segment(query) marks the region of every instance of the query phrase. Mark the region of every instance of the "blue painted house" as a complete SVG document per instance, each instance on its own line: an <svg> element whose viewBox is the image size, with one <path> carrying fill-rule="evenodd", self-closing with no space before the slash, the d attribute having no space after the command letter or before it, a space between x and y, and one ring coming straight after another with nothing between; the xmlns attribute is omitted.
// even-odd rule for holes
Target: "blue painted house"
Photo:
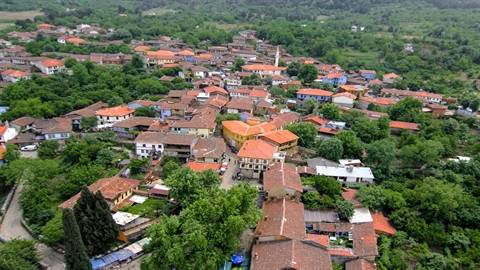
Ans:
<svg viewBox="0 0 480 270"><path fill-rule="evenodd" d="M347 83L347 77L345 74L337 72L332 72L323 77L322 76L321 82L326 84L330 84L334 86L336 86L343 85Z"/></svg>
<svg viewBox="0 0 480 270"><path fill-rule="evenodd" d="M299 89L297 92L297 100L302 101L304 101L308 99L314 99L320 102L328 102L330 101L333 94L332 92L320 89L310 89L306 88L304 89Z"/></svg>
<svg viewBox="0 0 480 270"><path fill-rule="evenodd" d="M361 77L368 81L372 80L376 78L376 71L372 70L360 70L359 72Z"/></svg>

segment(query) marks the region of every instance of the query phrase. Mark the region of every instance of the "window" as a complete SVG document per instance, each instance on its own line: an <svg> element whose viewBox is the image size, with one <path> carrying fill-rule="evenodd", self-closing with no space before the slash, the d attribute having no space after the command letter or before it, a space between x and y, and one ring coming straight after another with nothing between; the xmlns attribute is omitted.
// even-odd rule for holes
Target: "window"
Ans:
<svg viewBox="0 0 480 270"><path fill-rule="evenodd" d="M146 144L143 144L143 147L146 147Z"/></svg>

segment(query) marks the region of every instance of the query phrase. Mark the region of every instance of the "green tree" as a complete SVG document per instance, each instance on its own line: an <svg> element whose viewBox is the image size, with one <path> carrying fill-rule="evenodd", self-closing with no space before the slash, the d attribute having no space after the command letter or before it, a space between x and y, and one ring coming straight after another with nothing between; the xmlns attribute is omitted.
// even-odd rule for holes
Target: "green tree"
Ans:
<svg viewBox="0 0 480 270"><path fill-rule="evenodd" d="M420 123L424 120L422 110L422 102L416 99L408 97L390 107L389 112L390 118L394 120L404 121L409 122L415 122Z"/></svg>
<svg viewBox="0 0 480 270"><path fill-rule="evenodd" d="M313 146L317 134L317 130L313 124L305 122L301 122L299 123L294 123L287 126L287 129L299 137L299 145L305 147L309 148Z"/></svg>
<svg viewBox="0 0 480 270"><path fill-rule="evenodd" d="M22 270L34 270L39 269L39 258L33 241L21 240L12 240L7 242L0 245L0 269L11 270L9 269Z"/></svg>
<svg viewBox="0 0 480 270"><path fill-rule="evenodd" d="M142 107L135 110L135 116L142 117L155 117L156 114L154 109L150 107Z"/></svg>
<svg viewBox="0 0 480 270"><path fill-rule="evenodd" d="M54 218L47 222L42 228L42 242L50 246L55 245L62 244L64 241L64 234L62 220L62 216L61 211L57 211L55 214Z"/></svg>
<svg viewBox="0 0 480 270"><path fill-rule="evenodd" d="M220 180L217 174L216 174L211 171L207 171L199 173L195 173L187 168L182 168L175 171L169 175L165 182L167 186L171 187L170 194L172 198L174 198L184 207L188 206L204 193L207 193L213 189L219 186Z"/></svg>
<svg viewBox="0 0 480 270"><path fill-rule="evenodd" d="M108 205L99 192L94 196L86 186L81 190L81 195L73 209L77 223L79 227L83 242L87 251L87 254L91 256L105 253L107 251L111 248L112 244L115 243L118 233L118 228L113 219Z"/></svg>
<svg viewBox="0 0 480 270"><path fill-rule="evenodd" d="M238 249L240 244L239 238L241 233L248 228L253 228L261 215L255 205L256 195L256 190L246 185L238 185L227 191L216 188L198 198L191 204L181 211L180 215L162 218L160 222L149 229L148 235L152 239L147 249L151 255L145 258L142 264L142 269L158 269L165 270L174 268L179 269L214 269L223 263L225 259Z"/></svg>
<svg viewBox="0 0 480 270"><path fill-rule="evenodd" d="M143 172L148 168L149 164L150 164L149 159L145 158L142 158L138 159L132 159L130 162L129 167L131 174L137 174Z"/></svg>
<svg viewBox="0 0 480 270"><path fill-rule="evenodd" d="M287 70L287 72L289 76L297 76L299 73L301 67L300 63L296 62L292 62L288 65Z"/></svg>
<svg viewBox="0 0 480 270"><path fill-rule="evenodd" d="M437 163L440 158L442 153L444 149L441 143L431 140L426 140L422 141L418 141L414 144L410 145L407 145L400 149L399 156L405 165L411 167L418 168L424 165L432 165Z"/></svg>
<svg viewBox="0 0 480 270"><path fill-rule="evenodd" d="M49 140L47 141L43 141L39 146L38 150L38 154L39 158L44 159L52 159L58 156L59 145L58 141L54 140Z"/></svg>
<svg viewBox="0 0 480 270"><path fill-rule="evenodd" d="M356 136L355 132L347 130L343 130L334 137L336 138L342 142L343 150L343 157L346 158L361 158L363 155L364 145L362 141Z"/></svg>
<svg viewBox="0 0 480 270"><path fill-rule="evenodd" d="M309 181L313 182L313 185L318 192L322 195L326 195L330 197L335 198L341 195L342 189L341 184L335 179L331 177L323 176L312 176L314 177L310 177L307 181Z"/></svg>
<svg viewBox="0 0 480 270"><path fill-rule="evenodd" d="M320 156L333 161L337 161L341 158L343 154L343 150L342 141L336 138L330 138L332 139L323 140L320 142L317 148L317 154Z"/></svg>
<svg viewBox="0 0 480 270"><path fill-rule="evenodd" d="M352 129L362 141L366 143L370 143L374 141L383 139L388 137L390 132L389 125L389 120L386 118L381 118L375 121L370 120L364 117L356 119L352 125Z"/></svg>
<svg viewBox="0 0 480 270"><path fill-rule="evenodd" d="M388 139L381 140L375 141L367 145L367 156L365 162L367 165L372 167L375 173L376 177L382 178L382 176L389 176L391 169L391 165L395 159L396 153L396 148L395 144L392 140Z"/></svg>
<svg viewBox="0 0 480 270"><path fill-rule="evenodd" d="M232 66L232 71L240 71L242 70L242 66L246 65L245 64L245 61L242 59L244 58L236 57L234 61L233 68Z"/></svg>
<svg viewBox="0 0 480 270"><path fill-rule="evenodd" d="M313 81L317 79L318 74L318 70L317 69L314 65L308 64L306 65L302 65L298 73L298 77L303 83L308 84L312 83Z"/></svg>
<svg viewBox="0 0 480 270"><path fill-rule="evenodd" d="M80 123L80 127L85 130L91 130L97 126L97 118L95 117L82 117Z"/></svg>
<svg viewBox="0 0 480 270"><path fill-rule="evenodd" d="M262 84L262 80L258 74L252 74L252 75L242 78L241 84L244 85L260 85Z"/></svg>
<svg viewBox="0 0 480 270"><path fill-rule="evenodd" d="M20 158L20 153L19 149L17 145L10 144L6 144L6 151L4 157L5 161L10 162L12 162Z"/></svg>
<svg viewBox="0 0 480 270"><path fill-rule="evenodd" d="M66 270L88 270L93 268L91 264L81 237L79 227L76 222L75 217L71 209L63 209L63 225L65 233L65 258Z"/></svg>
<svg viewBox="0 0 480 270"><path fill-rule="evenodd" d="M341 118L341 113L339 107L334 104L330 103L323 104L319 111L320 114L327 119L332 120L340 120Z"/></svg>
<svg viewBox="0 0 480 270"><path fill-rule="evenodd" d="M168 160L162 167L162 175L165 179L169 177L172 173L181 168L181 166L177 161L173 160Z"/></svg>
<svg viewBox="0 0 480 270"><path fill-rule="evenodd" d="M341 220L347 221L353 216L354 212L354 205L350 201L346 201L342 199L338 199L336 203L336 210Z"/></svg>

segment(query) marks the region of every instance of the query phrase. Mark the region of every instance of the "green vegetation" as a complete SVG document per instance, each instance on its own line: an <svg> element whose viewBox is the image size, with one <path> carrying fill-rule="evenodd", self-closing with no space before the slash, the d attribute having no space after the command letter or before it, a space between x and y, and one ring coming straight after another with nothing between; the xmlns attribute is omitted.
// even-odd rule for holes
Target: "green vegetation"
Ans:
<svg viewBox="0 0 480 270"><path fill-rule="evenodd" d="M110 250L110 249L116 241L118 234L118 226L114 221L110 211L110 208L100 192L93 194L87 187L83 187L81 193L80 197L73 209L74 214L87 254L91 256L103 254Z"/></svg>
<svg viewBox="0 0 480 270"><path fill-rule="evenodd" d="M39 258L36 250L33 241L21 240L12 240L0 245L0 269L35 270L39 268Z"/></svg>
<svg viewBox="0 0 480 270"><path fill-rule="evenodd" d="M164 200L155 199L149 198L145 202L141 204L137 204L123 208L122 211L150 218L155 218L159 217L163 215L168 215L170 212L170 205L168 201Z"/></svg>
<svg viewBox="0 0 480 270"><path fill-rule="evenodd" d="M73 211L70 209L64 209L63 212L63 225L65 233L65 261L67 270L88 270L93 268L89 260L84 243L83 243L79 228L74 215Z"/></svg>

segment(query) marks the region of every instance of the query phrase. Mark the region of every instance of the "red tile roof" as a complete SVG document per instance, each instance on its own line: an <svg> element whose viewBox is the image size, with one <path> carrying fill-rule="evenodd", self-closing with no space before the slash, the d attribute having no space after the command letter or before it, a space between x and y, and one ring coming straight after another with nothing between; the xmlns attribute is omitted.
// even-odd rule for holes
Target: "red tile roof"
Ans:
<svg viewBox="0 0 480 270"><path fill-rule="evenodd" d="M395 129L402 129L407 130L418 131L419 129L419 125L415 123L406 122L400 121L391 121L390 124L390 128Z"/></svg>
<svg viewBox="0 0 480 270"><path fill-rule="evenodd" d="M331 92L326 90L318 89L305 88L297 90L297 94L309 95L310 96L331 96L334 94Z"/></svg>
<svg viewBox="0 0 480 270"><path fill-rule="evenodd" d="M352 260L345 263L345 270L373 270L377 269L375 263L373 262L371 262L361 258L353 260Z"/></svg>
<svg viewBox="0 0 480 270"><path fill-rule="evenodd" d="M306 239L322 246L327 247L329 246L329 237L328 235L314 234L308 234L307 232Z"/></svg>
<svg viewBox="0 0 480 270"><path fill-rule="evenodd" d="M357 97L354 95L350 93L346 92L339 92L341 93L337 93L332 96L333 97L340 97L342 96L351 98L355 100Z"/></svg>
<svg viewBox="0 0 480 270"><path fill-rule="evenodd" d="M309 270L332 270L331 258L325 248L308 241L290 240L282 241L263 242L255 244L252 249L251 270L279 270L286 269Z"/></svg>
<svg viewBox="0 0 480 270"><path fill-rule="evenodd" d="M251 158L258 159L269 160L273 159L273 155L276 149L277 148L273 146L266 142L262 140L249 140L245 142L244 142L239 152L238 153L238 157L243 158Z"/></svg>
<svg viewBox="0 0 480 270"><path fill-rule="evenodd" d="M64 66L64 62L62 60L54 59L45 59L41 61L41 65L45 67L55 67Z"/></svg>
<svg viewBox="0 0 480 270"><path fill-rule="evenodd" d="M8 69L1 72L2 77L3 76L8 76L16 78L20 78L27 77L28 75L26 72L18 70Z"/></svg>
<svg viewBox="0 0 480 270"><path fill-rule="evenodd" d="M304 121L310 122L318 126L323 126L328 123L328 120L317 115L309 115L311 116L306 116L304 119Z"/></svg>
<svg viewBox="0 0 480 270"><path fill-rule="evenodd" d="M191 162L188 162L186 166L195 172L199 172L206 171L210 169L214 171L216 171L220 170L221 164L215 163L206 163L190 161Z"/></svg>
<svg viewBox="0 0 480 270"><path fill-rule="evenodd" d="M373 104L381 106L390 106L396 104L397 102L396 100L392 98L376 97L370 97L364 96L359 99L361 102L365 102L371 104Z"/></svg>
<svg viewBox="0 0 480 270"><path fill-rule="evenodd" d="M299 137L293 133L288 130L276 130L270 132L264 133L262 137L261 138L269 142L272 142L278 145L284 144L288 142L292 142L293 141L298 140Z"/></svg>
<svg viewBox="0 0 480 270"><path fill-rule="evenodd" d="M140 183L140 181L132 179L117 177L119 176L115 176L115 177L99 179L88 187L91 192L95 193L99 190L103 196L106 200L113 201L120 195L128 191L137 187ZM80 192L75 195L60 205L60 208L73 208L80 197L81 193Z"/></svg>
<svg viewBox="0 0 480 270"><path fill-rule="evenodd" d="M135 110L128 107L128 106L125 105L122 105L118 106L109 108L101 109L96 112L96 115L103 116L123 116L131 114L135 112Z"/></svg>
<svg viewBox="0 0 480 270"><path fill-rule="evenodd" d="M357 191L359 190L353 189L345 189L342 193L341 195L344 199L353 203L356 208L362 207L361 206L361 204L356 197Z"/></svg>
<svg viewBox="0 0 480 270"><path fill-rule="evenodd" d="M251 111L253 108L253 101L249 98L232 98L226 105L227 108L241 110L247 111Z"/></svg>
<svg viewBox="0 0 480 270"><path fill-rule="evenodd" d="M303 203L287 198L270 200L264 202L262 210L263 210L263 217L257 226L255 232L259 237L266 236L282 236L291 239L305 239L306 235L304 216L304 208Z"/></svg>
<svg viewBox="0 0 480 270"><path fill-rule="evenodd" d="M367 223L361 223L353 224L352 236L353 238L353 248L355 255L360 257L367 256L374 256L378 255L377 244L377 237L375 233L374 227L372 222Z"/></svg>
<svg viewBox="0 0 480 270"><path fill-rule="evenodd" d="M282 162L276 163L264 173L263 182L264 180L264 189L268 192L272 190L285 189L285 188L292 189L298 192L303 192L303 186L299 174L298 174L294 165Z"/></svg>
<svg viewBox="0 0 480 270"><path fill-rule="evenodd" d="M205 93L209 93L210 95L215 94L221 94L227 96L228 96L228 92L224 89L220 87L216 86L208 86L203 89Z"/></svg>
<svg viewBox="0 0 480 270"><path fill-rule="evenodd" d="M277 67L273 65L254 64L252 65L246 65L242 66L242 69L246 71L282 71L288 69L285 67Z"/></svg>
<svg viewBox="0 0 480 270"><path fill-rule="evenodd" d="M170 60L175 59L175 53L170 51L164 50L159 50L157 51L146 51L145 53L148 57L156 59L161 59Z"/></svg>
<svg viewBox="0 0 480 270"><path fill-rule="evenodd" d="M255 98L267 98L269 94L267 91L253 89L250 93L249 96Z"/></svg>
<svg viewBox="0 0 480 270"><path fill-rule="evenodd" d="M396 229L392 226L388 218L383 215L383 213L379 212L374 212L373 214L372 212L373 224L376 233L383 233L388 235L392 235L396 233Z"/></svg>

